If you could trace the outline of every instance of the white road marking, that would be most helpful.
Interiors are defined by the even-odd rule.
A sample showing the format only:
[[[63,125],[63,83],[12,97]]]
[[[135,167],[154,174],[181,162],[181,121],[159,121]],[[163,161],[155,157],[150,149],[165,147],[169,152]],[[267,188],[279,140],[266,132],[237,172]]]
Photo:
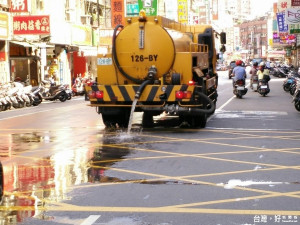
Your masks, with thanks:
[[[289,114],[287,112],[277,111],[278,112],[274,111],[232,111],[218,110],[214,116],[214,118],[229,118],[227,119],[234,118],[240,118],[255,119],[263,117],[264,119],[268,119],[275,118],[278,116],[285,116]]]
[[[11,119],[20,117],[24,116],[33,115],[34,114],[46,112],[56,110],[54,109],[49,109],[47,110],[39,111],[30,113],[26,113],[25,115],[25,113],[20,115],[14,116],[12,116],[5,118],[0,119],[0,121],[3,120]]]
[[[80,225],[91,225],[98,220],[101,216],[102,215],[90,215],[88,218],[83,221]]]

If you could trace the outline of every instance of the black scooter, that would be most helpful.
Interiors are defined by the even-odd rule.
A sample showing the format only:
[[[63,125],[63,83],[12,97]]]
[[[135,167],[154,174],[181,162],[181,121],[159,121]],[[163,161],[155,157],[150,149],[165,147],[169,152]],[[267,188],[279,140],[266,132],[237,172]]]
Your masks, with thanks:
[[[264,97],[270,92],[270,87],[269,89],[268,81],[267,81],[264,79],[260,80],[259,79],[258,93]]]
[[[238,80],[234,82],[233,94],[236,95],[237,98],[242,98],[242,96],[246,94],[248,90],[245,86],[245,80]]]
[[[65,87],[62,85],[56,85],[55,82],[47,81],[42,81],[40,87],[39,93],[41,94],[42,99],[51,101],[60,100],[61,102],[65,102],[69,97],[68,93],[66,91]],[[49,86],[50,83],[50,88]]]

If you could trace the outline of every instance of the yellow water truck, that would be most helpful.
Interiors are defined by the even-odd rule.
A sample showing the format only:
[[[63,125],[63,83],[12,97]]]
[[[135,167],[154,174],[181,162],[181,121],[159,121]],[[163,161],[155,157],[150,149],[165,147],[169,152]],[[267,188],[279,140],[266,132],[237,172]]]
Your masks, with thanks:
[[[143,112],[143,118],[142,122],[144,127],[153,127],[153,116],[158,115],[164,112],[170,115],[177,115],[181,119],[187,122],[193,127],[205,127],[208,115],[214,113],[218,94],[217,95],[218,76],[216,72],[216,66],[217,56],[215,48],[215,41],[216,33],[210,25],[185,25],[160,16],[148,17],[142,14],[138,17],[126,18],[126,26],[119,25],[113,30],[112,45],[107,47],[107,52],[98,54],[97,63],[97,80],[92,86],[86,86],[87,98],[90,102],[89,106],[96,107],[96,111],[101,114],[105,126],[114,126],[127,127],[132,104],[136,103],[135,112]],[[224,36],[220,35],[224,43]]]

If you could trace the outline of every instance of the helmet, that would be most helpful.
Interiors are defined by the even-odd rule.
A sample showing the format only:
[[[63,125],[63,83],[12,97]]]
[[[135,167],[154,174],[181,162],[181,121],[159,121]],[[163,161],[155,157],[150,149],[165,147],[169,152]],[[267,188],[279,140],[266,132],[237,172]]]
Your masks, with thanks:
[[[258,65],[261,66],[265,66],[265,64],[266,63],[262,62]]]
[[[242,65],[243,61],[242,63],[242,60],[237,60],[236,62],[236,66],[238,66]]]
[[[16,77],[15,80],[17,82],[21,81],[22,79],[20,77]]]
[[[254,62],[253,65],[254,66],[258,66],[258,62]]]

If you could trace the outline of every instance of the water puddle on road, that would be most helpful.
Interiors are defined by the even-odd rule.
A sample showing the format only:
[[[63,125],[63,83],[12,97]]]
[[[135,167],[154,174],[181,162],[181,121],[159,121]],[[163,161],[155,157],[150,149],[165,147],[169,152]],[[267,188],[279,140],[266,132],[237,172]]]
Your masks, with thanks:
[[[47,219],[46,213],[43,208],[54,202],[58,202],[72,198],[69,194],[69,190],[76,185],[99,182],[120,182],[120,179],[111,177],[105,175],[105,171],[112,167],[116,163],[125,159],[131,154],[131,146],[140,141],[139,130],[133,129],[129,134],[124,130],[101,131],[90,129],[57,129],[59,130],[48,131],[17,133],[12,133],[0,136],[0,159],[3,165],[4,189],[4,194],[0,203],[0,224],[12,221],[16,224],[23,221],[27,218],[33,217]]]

